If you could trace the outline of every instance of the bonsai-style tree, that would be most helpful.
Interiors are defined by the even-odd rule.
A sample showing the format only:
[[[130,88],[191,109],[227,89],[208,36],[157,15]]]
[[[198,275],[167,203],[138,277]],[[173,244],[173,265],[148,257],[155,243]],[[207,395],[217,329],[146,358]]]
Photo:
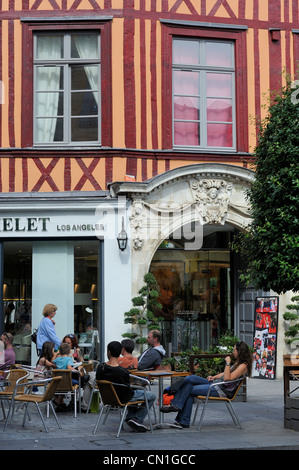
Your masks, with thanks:
[[[163,317],[156,317],[155,314],[156,309],[161,309],[161,305],[157,300],[159,293],[157,282],[155,278],[151,273],[147,273],[144,277],[144,284],[138,292],[138,296],[132,298],[133,307],[129,311],[124,313],[125,317],[124,323],[132,325],[132,333],[125,333],[121,335],[134,340],[140,345],[141,353],[143,350],[143,346],[147,341],[146,335],[149,329],[159,329],[159,323],[163,321]]]
[[[299,295],[291,297],[291,301],[295,303],[287,305],[288,310],[295,310],[295,312],[286,312],[283,314],[283,318],[287,321],[291,321],[292,324],[289,327],[285,332],[285,337],[288,338],[286,341],[288,344],[291,344],[299,341],[299,322],[298,324],[299,318]],[[293,323],[296,322],[295,324]]]
[[[299,137],[299,90],[292,87],[291,81],[287,79],[286,85],[272,100],[270,104],[267,117],[262,121],[260,126],[257,146],[253,155],[253,161],[255,172],[255,180],[248,191],[247,196],[250,202],[252,221],[246,232],[239,234],[232,247],[240,253],[246,267],[241,279],[247,283],[251,283],[258,289],[266,291],[272,290],[279,294],[289,291],[299,291],[299,217],[298,213],[299,193],[299,170],[298,159]]]

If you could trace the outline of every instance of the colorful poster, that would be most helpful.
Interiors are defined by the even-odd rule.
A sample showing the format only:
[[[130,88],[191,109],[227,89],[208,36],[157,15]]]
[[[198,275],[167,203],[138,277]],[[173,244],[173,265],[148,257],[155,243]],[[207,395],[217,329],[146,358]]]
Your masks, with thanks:
[[[277,332],[278,318],[278,299],[277,295],[272,297],[260,297],[256,298],[255,311],[253,355],[253,360],[252,377],[264,379],[274,379],[276,371]]]

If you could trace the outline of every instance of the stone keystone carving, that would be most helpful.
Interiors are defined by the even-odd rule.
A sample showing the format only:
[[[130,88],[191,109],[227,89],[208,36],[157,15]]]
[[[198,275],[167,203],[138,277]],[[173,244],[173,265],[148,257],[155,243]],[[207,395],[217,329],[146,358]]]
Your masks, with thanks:
[[[232,184],[222,179],[192,179],[190,182],[191,189],[193,194],[194,201],[198,206],[199,213],[202,215],[203,223],[208,224],[224,224],[228,209],[232,188]]]

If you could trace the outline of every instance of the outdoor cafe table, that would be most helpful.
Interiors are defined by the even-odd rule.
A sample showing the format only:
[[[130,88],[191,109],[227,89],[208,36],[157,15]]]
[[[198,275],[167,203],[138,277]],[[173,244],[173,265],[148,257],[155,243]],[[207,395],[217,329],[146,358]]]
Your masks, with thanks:
[[[159,408],[163,405],[163,393],[164,387],[163,382],[164,378],[181,377],[185,377],[190,375],[190,372],[171,371],[161,370],[145,370],[143,371],[137,370],[130,371],[133,375],[143,377],[149,380],[154,379],[158,379],[159,385]],[[165,427],[166,425],[164,422],[164,416],[159,409],[159,422],[155,427]],[[171,426],[169,423],[167,426]]]

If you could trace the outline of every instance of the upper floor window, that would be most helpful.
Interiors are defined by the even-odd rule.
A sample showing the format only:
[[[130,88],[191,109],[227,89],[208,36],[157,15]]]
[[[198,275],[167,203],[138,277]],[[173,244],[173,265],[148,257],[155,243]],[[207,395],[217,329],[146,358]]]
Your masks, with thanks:
[[[173,124],[173,147],[178,148],[190,148],[210,150],[236,150],[235,80],[234,41],[174,37],[172,46],[172,67],[173,71],[172,84]]]
[[[75,31],[62,32],[58,31],[51,33],[35,33],[34,38],[34,76],[33,97],[34,101],[33,110],[33,141],[35,145],[62,145],[99,144],[101,140],[101,109],[100,94],[101,72],[100,33],[96,31],[89,31],[85,32]]]

